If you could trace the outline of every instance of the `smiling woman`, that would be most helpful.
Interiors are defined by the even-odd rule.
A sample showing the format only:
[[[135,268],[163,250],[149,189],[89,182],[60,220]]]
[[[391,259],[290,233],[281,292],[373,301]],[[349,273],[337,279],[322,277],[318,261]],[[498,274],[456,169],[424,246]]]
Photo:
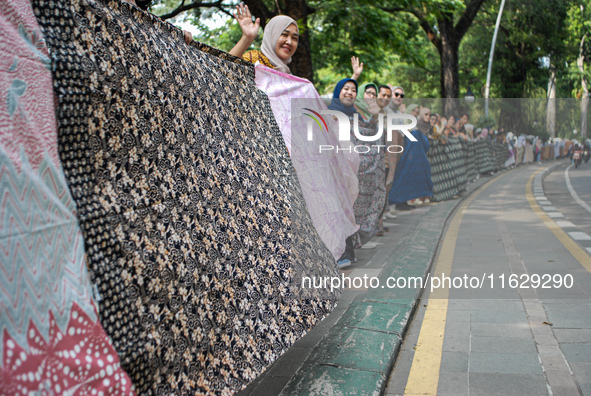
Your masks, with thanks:
[[[355,261],[354,246],[359,246],[368,242],[378,231],[380,217],[384,207],[385,185],[385,157],[384,150],[380,150],[378,146],[384,143],[381,137],[371,143],[361,140],[356,133],[351,133],[351,141],[355,147],[364,147],[363,151],[355,151],[360,153],[360,163],[357,175],[358,179],[359,193],[353,207],[356,221],[359,226],[359,231],[347,238],[345,252],[338,263],[348,260]],[[364,99],[367,105],[367,110],[371,117],[367,122],[357,115],[358,111],[354,106],[358,89],[357,82],[353,79],[343,79],[337,83],[329,109],[339,111],[347,115],[350,122],[350,131],[356,131],[364,137],[375,136],[378,130],[378,115],[380,110],[376,102],[375,95]]]
[[[245,60],[256,64],[257,62],[285,73],[291,74],[288,64],[291,62],[291,58],[297,49],[299,37],[299,32],[296,21],[290,17],[284,15],[280,15],[273,18],[268,22],[264,30],[263,41],[261,47],[261,51],[254,50],[244,53],[250,46],[258,34],[258,30],[260,25],[260,20],[258,17],[253,24],[251,13],[246,5],[242,4],[236,7],[236,11],[234,15],[242,30],[243,34],[240,40],[229,53],[237,57],[241,57]]]

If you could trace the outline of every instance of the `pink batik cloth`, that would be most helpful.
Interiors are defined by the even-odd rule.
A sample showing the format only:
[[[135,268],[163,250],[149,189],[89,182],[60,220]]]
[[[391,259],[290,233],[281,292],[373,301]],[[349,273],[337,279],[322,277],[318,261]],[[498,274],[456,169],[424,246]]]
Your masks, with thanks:
[[[65,180],[57,149],[57,126],[49,55],[31,6],[27,0],[0,1],[0,143],[0,395],[125,395],[134,394],[131,380],[121,367],[117,353],[99,321],[84,253],[84,243],[76,216],[76,207]]]
[[[359,165],[359,155],[353,151],[329,152],[318,153],[311,145],[299,144],[304,138],[292,139],[292,133],[306,134],[308,118],[304,114],[305,107],[311,106],[318,110],[326,110],[327,106],[322,100],[312,83],[306,79],[283,73],[259,64],[256,67],[255,80],[257,87],[267,94],[276,120],[290,154],[313,223],[320,237],[337,260],[345,250],[345,239],[356,232],[357,228],[353,206],[358,194],[358,185],[357,172]],[[318,133],[314,138],[316,144],[329,145],[333,147],[350,145],[350,142],[339,142],[337,136],[337,123],[329,116],[325,116],[329,133]],[[291,101],[292,98],[308,99],[305,101]]]

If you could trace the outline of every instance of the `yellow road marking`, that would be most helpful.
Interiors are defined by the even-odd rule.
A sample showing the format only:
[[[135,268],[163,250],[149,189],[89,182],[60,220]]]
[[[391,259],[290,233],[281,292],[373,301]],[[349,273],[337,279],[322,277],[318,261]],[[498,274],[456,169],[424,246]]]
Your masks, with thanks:
[[[449,288],[435,289],[430,295],[425,313],[405,390],[405,395],[436,395],[438,386],[448,305]],[[493,179],[487,182],[471,195],[460,207],[454,216],[443,239],[433,276],[441,278],[444,273],[450,276],[455,252],[456,243],[461,223],[467,208],[478,196],[482,192],[497,179]]]
[[[587,271],[591,273],[591,257],[575,242],[570,237],[560,226],[543,211],[537,203],[531,191],[532,182],[536,175],[544,169],[540,169],[540,170],[531,175],[526,185],[526,197],[533,211],[542,221],[571,254]]]

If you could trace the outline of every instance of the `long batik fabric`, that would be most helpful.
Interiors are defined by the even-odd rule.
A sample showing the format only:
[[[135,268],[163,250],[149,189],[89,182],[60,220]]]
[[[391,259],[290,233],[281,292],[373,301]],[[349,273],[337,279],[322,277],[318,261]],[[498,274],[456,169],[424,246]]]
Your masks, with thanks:
[[[58,97],[60,155],[78,210],[90,266],[101,297],[99,315],[138,391],[143,394],[231,394],[244,387],[333,309],[338,291],[302,287],[302,277],[338,276],[334,260],[314,229],[286,149],[266,96],[254,85],[254,66],[197,42],[187,47],[179,30],[132,5],[118,1],[71,0],[33,0],[35,12],[45,34],[54,65],[54,91]]]
[[[351,128],[351,140],[355,146],[366,146],[370,149],[360,153],[360,163],[358,172],[359,194],[357,199],[354,204],[354,209],[356,220],[359,225],[358,237],[361,244],[365,244],[378,232],[379,222],[386,203],[384,198],[386,195],[385,176],[385,151],[378,146],[384,142],[379,142],[370,146],[366,142],[361,140],[353,133],[354,129],[354,116],[349,117]],[[359,116],[358,124],[358,128],[360,136],[376,136],[378,128],[377,125],[371,122],[365,123]]]
[[[117,353],[99,322],[84,254],[84,242],[76,217],[76,206],[68,189],[58,155],[57,128],[49,58],[45,43],[29,2],[24,0],[0,2],[0,95],[3,99],[0,105],[0,389],[0,395],[133,395],[131,380],[121,368]]]
[[[255,71],[257,87],[267,94],[276,120],[290,154],[311,218],[320,237],[337,260],[344,252],[346,238],[357,231],[353,206],[358,194],[358,182],[356,172],[359,160],[357,153],[348,153],[332,151],[318,154],[318,145],[339,147],[336,132],[336,123],[328,116],[325,120],[330,123],[332,134],[325,133],[316,135],[317,145],[302,144],[308,119],[304,114],[305,106],[313,107],[319,111],[327,109],[313,85],[307,80],[262,66],[256,66]],[[357,164],[354,171],[348,160],[351,156]],[[297,134],[292,139],[292,132]]]

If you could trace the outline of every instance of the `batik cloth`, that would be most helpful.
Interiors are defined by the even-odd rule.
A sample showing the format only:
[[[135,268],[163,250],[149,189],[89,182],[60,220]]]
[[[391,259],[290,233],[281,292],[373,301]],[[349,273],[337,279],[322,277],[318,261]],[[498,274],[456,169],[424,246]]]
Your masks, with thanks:
[[[69,191],[58,155],[56,118],[48,51],[29,2],[22,0],[0,2],[0,98],[0,171],[0,395],[79,395],[108,394],[133,395],[131,380],[121,368],[117,353],[99,322],[84,254],[84,243],[76,215],[76,206]]]
[[[359,134],[363,136],[375,136],[377,133],[377,124],[373,122],[364,122],[359,115],[357,117],[349,116],[351,131],[351,141],[356,149],[359,153],[360,163],[357,174],[359,186],[359,194],[354,204],[354,210],[356,222],[359,225],[358,238],[361,244],[365,244],[377,233],[379,226],[379,222],[386,203],[384,198],[386,194],[385,177],[385,152],[382,140],[367,142],[361,140],[353,133],[355,120],[357,118]]]
[[[333,308],[339,291],[302,288],[302,276],[338,276],[333,257],[316,233],[267,98],[254,84],[254,65],[196,42],[187,47],[181,31],[132,5],[118,1],[72,0],[33,0],[34,8],[50,49],[55,91],[58,98],[59,152],[78,211],[90,267],[100,295],[100,318],[140,394],[231,394],[247,385]]]
[[[305,115],[307,107],[313,107],[316,112],[327,109],[314,87],[308,80],[258,65],[255,69],[255,80],[258,88],[268,95],[274,115],[291,157],[312,220],[319,235],[331,252],[336,261],[345,251],[345,239],[357,231],[357,227],[353,206],[358,194],[358,182],[356,172],[359,165],[359,155],[354,152],[350,153],[331,151],[318,152],[319,145],[339,146],[336,130],[336,122],[330,117],[324,117],[331,133],[316,133],[314,144],[306,144],[305,136],[309,119]],[[297,134],[292,145],[292,133]]]
[[[488,139],[479,139],[474,143],[475,151],[475,159],[479,174],[484,174],[494,171],[495,165],[491,143]]]
[[[399,204],[416,198],[427,197],[433,195],[433,183],[431,177],[431,168],[428,160],[426,154],[429,150],[429,142],[427,137],[418,130],[414,130],[410,133],[418,140],[412,143],[405,135],[404,151],[397,165],[394,181],[389,197],[390,204]]]
[[[256,50],[252,50],[247,52],[242,56],[244,60],[251,63],[256,64],[258,63],[268,67],[272,68],[276,67],[271,62],[261,51]]]

